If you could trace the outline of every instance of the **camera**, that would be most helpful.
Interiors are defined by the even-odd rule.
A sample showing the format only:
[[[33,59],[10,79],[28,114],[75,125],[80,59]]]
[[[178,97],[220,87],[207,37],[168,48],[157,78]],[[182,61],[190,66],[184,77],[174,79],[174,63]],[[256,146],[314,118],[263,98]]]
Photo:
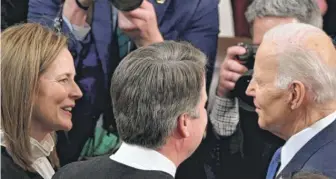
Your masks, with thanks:
[[[142,4],[143,0],[110,0],[110,1],[118,10],[125,11],[131,11],[137,8]]]
[[[240,105],[244,110],[253,112],[255,109],[254,103],[252,97],[246,95],[246,90],[252,78],[256,52],[259,46],[251,44],[240,43],[236,45],[246,48],[245,49],[246,53],[242,55],[239,55],[236,57],[239,62],[248,68],[248,70],[245,74],[240,77],[236,83],[234,90],[232,92],[234,96],[238,98]]]
[[[246,66],[249,70],[252,69],[253,69],[255,58],[256,53],[259,46],[257,45],[241,43],[238,43],[237,45],[243,47],[244,49],[245,47],[246,53],[242,55],[238,55],[237,58],[239,61],[241,63]]]

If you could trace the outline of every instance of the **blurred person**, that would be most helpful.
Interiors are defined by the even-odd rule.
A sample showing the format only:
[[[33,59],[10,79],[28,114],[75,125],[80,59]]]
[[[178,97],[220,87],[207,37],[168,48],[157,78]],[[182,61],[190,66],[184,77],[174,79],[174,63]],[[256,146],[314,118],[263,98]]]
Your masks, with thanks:
[[[70,37],[69,48],[74,58],[77,73],[76,80],[85,95],[78,101],[78,105],[73,109],[73,129],[67,133],[59,132],[58,137],[59,142],[57,147],[62,165],[75,161],[113,152],[118,148],[118,134],[116,127],[109,94],[110,78],[116,67],[124,56],[136,48],[165,40],[182,40],[190,42],[205,53],[208,59],[207,81],[210,81],[217,48],[217,40],[219,31],[218,18],[218,0],[192,0],[187,2],[176,0],[144,0],[140,7],[132,11],[119,11],[107,0],[94,1],[90,0],[56,0],[50,1],[30,0],[28,16],[29,21],[37,22],[59,30]]]
[[[37,178],[50,179],[55,172],[54,169],[59,168],[59,163],[55,148],[55,136],[54,132],[58,130],[70,130],[72,126],[71,117],[72,117],[71,110],[75,105],[75,101],[83,95],[74,80],[75,72],[73,60],[70,53],[67,49],[67,40],[65,36],[56,33],[38,24],[24,24],[16,26],[10,27],[1,33],[1,177],[14,179],[19,178]]]
[[[215,155],[212,165],[216,165],[215,175],[224,178],[243,178],[254,179],[265,178],[267,168],[273,154],[279,146],[283,145],[284,140],[264,130],[260,129],[257,122],[258,117],[253,107],[248,106],[238,99],[233,90],[241,91],[245,95],[247,85],[236,85],[237,80],[246,75],[248,68],[237,60],[237,55],[242,55],[246,53],[246,49],[240,46],[229,47],[226,56],[220,67],[218,86],[213,108],[210,112],[210,116],[211,126],[209,128],[208,137],[212,137],[213,155]],[[254,0],[245,13],[247,20],[251,26],[252,40],[254,46],[258,46],[261,42],[265,33],[270,29],[280,24],[299,22],[310,24],[322,29],[322,16],[319,8],[315,0],[306,0],[302,1],[290,0]]]
[[[110,156],[102,156],[86,161],[72,163],[67,165],[54,175],[53,179],[80,178],[84,179],[93,178],[99,179],[108,178],[128,179],[135,178],[174,178],[177,167],[196,150],[203,137],[207,122],[207,114],[205,108],[207,97],[205,86],[205,74],[206,56],[200,51],[189,44],[166,41],[137,49],[126,56],[116,69],[113,75],[111,85],[111,93],[113,108],[120,137],[123,142],[119,150]]]
[[[266,179],[280,178],[284,175],[290,173],[304,171],[312,171],[319,172],[324,175],[331,178],[336,178],[336,154],[335,156],[336,145],[336,59],[335,61],[336,51],[329,36],[321,29],[308,24],[298,23],[291,23],[283,25],[277,26],[266,33],[258,50],[256,56],[253,77],[246,92],[248,95],[253,97],[258,117],[258,125],[263,129],[267,130],[287,141],[284,145],[277,150],[273,156],[267,171]]]

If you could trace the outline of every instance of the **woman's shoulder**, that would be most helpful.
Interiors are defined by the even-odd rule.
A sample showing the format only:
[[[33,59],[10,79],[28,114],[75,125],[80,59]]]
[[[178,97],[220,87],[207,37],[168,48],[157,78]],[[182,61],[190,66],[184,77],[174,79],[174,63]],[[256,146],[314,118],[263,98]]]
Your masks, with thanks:
[[[31,177],[22,169],[17,165],[14,162],[8,153],[5,147],[1,146],[1,178],[6,179],[31,179]]]

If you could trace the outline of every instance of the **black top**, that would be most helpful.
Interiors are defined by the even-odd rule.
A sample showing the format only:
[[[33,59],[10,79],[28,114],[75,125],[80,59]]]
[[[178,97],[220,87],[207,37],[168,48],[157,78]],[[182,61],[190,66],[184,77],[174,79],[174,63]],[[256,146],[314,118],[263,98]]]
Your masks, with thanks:
[[[10,26],[20,23],[22,23],[27,22],[28,4],[28,0],[2,0],[1,3],[1,30],[3,30],[9,27]]]
[[[336,34],[336,25],[335,21],[336,15],[336,1],[334,0],[327,0],[328,8],[328,10],[324,17],[324,24],[323,28],[326,32],[327,34],[335,36]]]
[[[87,161],[75,162],[67,165],[62,168],[54,175],[52,179],[173,179],[174,177],[167,173],[161,171],[157,171],[141,170],[130,167],[112,160],[107,156],[100,156]]]
[[[1,146],[1,178],[4,179],[43,179],[39,174],[30,172],[29,171],[25,171],[16,164],[14,162],[10,155],[8,153],[5,147]]]

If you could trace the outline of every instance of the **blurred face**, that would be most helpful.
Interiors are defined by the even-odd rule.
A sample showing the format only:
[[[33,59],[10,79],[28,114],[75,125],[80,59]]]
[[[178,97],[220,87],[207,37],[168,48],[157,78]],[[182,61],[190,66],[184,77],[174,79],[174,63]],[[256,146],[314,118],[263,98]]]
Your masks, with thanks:
[[[325,15],[328,9],[328,5],[326,1],[327,0],[316,0],[322,14],[323,15]]]
[[[279,89],[275,86],[275,82],[277,69],[277,65],[276,61],[275,56],[270,54],[271,48],[271,44],[262,44],[259,48],[256,55],[253,78],[249,85],[246,93],[254,98],[254,103],[256,107],[256,111],[259,117],[258,119],[258,123],[261,128],[268,130],[276,134],[279,128],[281,128],[289,116],[287,116],[290,112],[288,106],[286,91],[288,90]]]
[[[278,25],[283,24],[291,23],[297,21],[293,18],[288,18],[270,17],[264,17],[260,18],[256,18],[254,21],[253,26],[253,31],[252,35],[253,39],[253,44],[255,44],[259,45],[262,41],[264,34],[272,28]]]
[[[65,47],[53,62],[47,69],[39,78],[39,87],[35,101],[33,112],[32,128],[36,130],[43,131],[49,131],[64,130],[69,131],[72,127],[72,120],[71,122],[72,115],[71,111],[75,104],[75,100],[79,99],[82,95],[81,91],[77,85],[74,80],[75,73],[74,62],[72,57],[69,51]]]
[[[197,148],[200,144],[204,135],[208,119],[207,118],[207,113],[205,107],[207,100],[207,95],[205,85],[203,85],[200,98],[200,101],[196,108],[199,113],[199,118],[192,119],[188,120],[190,121],[190,133],[192,145],[192,149],[191,153],[193,153]],[[202,84],[206,84],[204,78],[204,83]]]

